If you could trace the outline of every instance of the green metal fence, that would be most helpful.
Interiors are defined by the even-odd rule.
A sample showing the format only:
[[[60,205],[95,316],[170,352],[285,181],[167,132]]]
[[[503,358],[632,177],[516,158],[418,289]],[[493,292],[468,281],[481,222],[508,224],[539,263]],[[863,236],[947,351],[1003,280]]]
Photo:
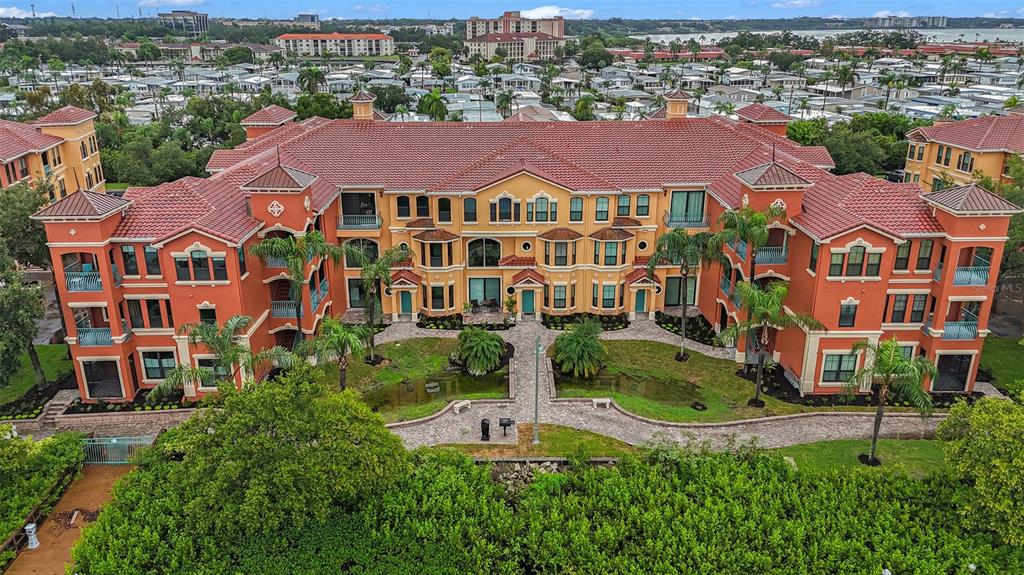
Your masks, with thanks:
[[[85,464],[125,465],[133,463],[136,455],[140,449],[151,446],[155,437],[149,436],[133,437],[86,438],[82,440],[85,453]]]

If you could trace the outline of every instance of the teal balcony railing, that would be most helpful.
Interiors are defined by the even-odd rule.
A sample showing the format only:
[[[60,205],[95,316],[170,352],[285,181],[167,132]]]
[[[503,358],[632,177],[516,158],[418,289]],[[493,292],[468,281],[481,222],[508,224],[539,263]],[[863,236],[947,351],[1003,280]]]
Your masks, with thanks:
[[[745,260],[747,257],[747,244],[745,240],[740,240],[733,242],[728,243],[741,260]]]
[[[324,277],[317,288],[311,292],[311,309],[316,310],[327,294],[328,284],[327,278]]]
[[[723,293],[727,296],[731,295],[730,294],[731,283],[729,279],[723,276],[720,281],[720,287]]]
[[[82,346],[99,346],[112,345],[113,343],[111,328],[107,327],[76,327],[77,335],[77,343]]]
[[[346,230],[376,230],[381,228],[382,220],[380,216],[374,214],[368,215],[356,214],[350,215],[344,214],[339,217],[337,229]]]
[[[982,286],[987,285],[989,278],[989,266],[959,266],[954,269],[953,285],[958,286]]]
[[[281,301],[271,301],[271,316],[277,318],[294,318],[296,314],[296,309],[299,304],[297,302],[289,300],[285,300]]]
[[[788,246],[766,246],[757,250],[756,259],[758,264],[782,264],[787,262],[788,256]]]
[[[707,216],[702,213],[685,213],[681,214],[677,213],[666,212],[664,218],[665,226],[671,228],[700,228],[709,226]]]
[[[88,272],[74,271],[65,272],[66,289],[70,292],[100,292],[103,288],[101,278],[99,272],[92,271]]]
[[[265,263],[266,267],[278,268],[282,268],[287,267],[287,262],[285,257],[279,257],[272,256],[265,258]]]
[[[941,339],[946,340],[974,340],[977,336],[977,330],[978,322],[975,320],[967,320],[963,321],[949,321],[945,322]]]

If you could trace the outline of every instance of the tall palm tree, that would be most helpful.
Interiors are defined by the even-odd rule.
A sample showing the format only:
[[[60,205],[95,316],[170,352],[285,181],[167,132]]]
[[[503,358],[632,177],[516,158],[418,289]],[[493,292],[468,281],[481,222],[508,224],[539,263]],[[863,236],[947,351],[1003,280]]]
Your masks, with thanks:
[[[214,355],[215,363],[214,370],[182,364],[169,371],[164,380],[151,391],[149,397],[156,400],[169,394],[189,382],[195,385],[208,385],[217,379],[233,380],[240,371],[243,377],[243,383],[260,371],[261,367],[273,363],[286,367],[292,364],[293,356],[286,350],[278,345],[256,352],[243,342],[243,337],[253,318],[243,315],[230,316],[219,328],[216,324],[200,323],[182,325],[178,333],[187,336],[189,344],[203,346]]]
[[[839,85],[841,91],[843,91],[847,85],[853,86],[859,77],[854,66],[848,65],[842,65],[837,67],[834,74],[834,78]]]
[[[326,83],[326,77],[323,71],[319,68],[315,66],[308,66],[299,71],[297,79],[299,84],[305,92],[311,95],[315,95],[318,91],[320,85]]]
[[[514,104],[518,98],[518,94],[510,89],[497,94],[495,104],[497,109],[502,116],[507,118],[511,115]]]
[[[698,267],[707,267],[712,263],[729,264],[721,249],[721,240],[717,235],[706,232],[699,232],[692,235],[685,229],[677,228],[660,236],[657,240],[655,249],[647,268],[648,277],[654,278],[655,270],[658,265],[666,263],[678,264],[681,277],[679,299],[682,308],[680,352],[678,356],[679,361],[685,362],[688,358],[686,351],[686,329],[688,305],[686,294],[690,274]]]
[[[284,55],[279,52],[274,52],[269,55],[267,62],[270,64],[278,71],[280,70],[281,66],[285,64],[285,59]]]
[[[405,120],[409,113],[409,109],[405,104],[400,104],[396,106],[394,111],[401,121]]]
[[[300,343],[303,338],[301,323],[303,304],[303,288],[306,282],[306,266],[315,259],[328,257],[337,263],[348,252],[355,249],[348,246],[328,243],[320,231],[308,231],[301,236],[267,237],[249,249],[253,256],[265,259],[270,258],[279,258],[285,260],[290,289],[290,298],[294,302],[297,336]]]
[[[735,104],[731,102],[727,101],[720,101],[715,103],[713,108],[714,112],[722,115],[729,116],[735,113]]]
[[[382,286],[386,288],[391,286],[392,267],[399,262],[407,260],[411,257],[411,252],[407,247],[400,245],[386,250],[375,259],[368,258],[361,250],[356,257],[361,267],[360,275],[365,295],[365,317],[368,330],[367,339],[371,361],[375,360],[375,329],[377,313],[379,307],[378,294]]]
[[[746,243],[749,254],[749,271],[748,278],[753,278],[755,274],[756,258],[759,249],[767,244],[769,233],[768,224],[770,220],[776,219],[785,215],[785,210],[780,207],[770,207],[762,211],[747,206],[736,209],[727,210],[718,218],[722,229],[719,234],[722,243],[735,243],[742,240]]]
[[[428,93],[423,95],[420,99],[417,106],[417,111],[428,115],[434,121],[443,121],[447,116],[447,107],[439,89],[435,88]]]
[[[367,334],[366,329],[361,326],[350,326],[333,317],[327,316],[322,321],[319,335],[311,339],[304,341],[299,351],[303,355],[313,355],[320,364],[336,360],[339,372],[339,389],[344,392],[347,381],[347,370],[351,359],[361,360],[365,352],[364,342]]]
[[[897,340],[893,337],[873,344],[865,340],[855,343],[852,349],[854,353],[865,352],[867,356],[862,367],[855,372],[847,383],[847,391],[852,392],[858,384],[869,384],[877,387],[877,406],[873,424],[871,444],[866,463],[873,465],[879,464],[876,456],[878,439],[886,401],[891,391],[895,391],[901,399],[908,402],[923,415],[930,413],[932,406],[931,396],[923,389],[926,379],[936,377],[937,370],[934,364],[924,356],[908,357],[903,353]]]
[[[754,350],[757,354],[755,396],[747,404],[756,407],[763,407],[764,403],[760,399],[765,357],[771,354],[771,330],[780,330],[792,326],[798,326],[804,329],[823,329],[823,324],[809,315],[788,311],[785,307],[785,300],[788,294],[788,283],[781,281],[775,281],[762,288],[751,282],[740,282],[736,287],[743,307],[747,309],[747,319],[727,327],[718,336],[722,342],[735,343],[740,335],[745,335],[747,340],[754,343]]]

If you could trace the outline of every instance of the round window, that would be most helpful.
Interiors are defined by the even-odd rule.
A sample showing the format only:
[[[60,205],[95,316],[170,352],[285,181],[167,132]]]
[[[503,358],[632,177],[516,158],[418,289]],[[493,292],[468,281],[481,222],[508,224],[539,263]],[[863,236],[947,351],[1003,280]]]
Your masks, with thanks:
[[[648,245],[649,244],[645,241],[639,241],[637,245],[637,247],[639,251],[643,251],[647,249]]]
[[[510,286],[506,288],[506,293],[509,295],[514,295],[515,291],[515,288],[511,286]]]
[[[656,285],[655,288],[655,295],[660,295],[662,291],[662,289],[661,285]]]
[[[524,241],[521,246],[523,251],[529,252],[532,248],[532,244],[528,241]]]
[[[384,294],[387,296],[391,296],[393,293],[392,289],[389,287],[384,289]]]

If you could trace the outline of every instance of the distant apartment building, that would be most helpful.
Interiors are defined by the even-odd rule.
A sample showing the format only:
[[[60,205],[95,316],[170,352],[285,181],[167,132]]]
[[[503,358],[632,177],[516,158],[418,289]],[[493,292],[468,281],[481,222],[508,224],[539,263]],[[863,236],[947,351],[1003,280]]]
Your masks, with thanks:
[[[987,116],[956,122],[947,122],[915,129],[906,135],[909,142],[904,176],[906,181],[917,183],[926,190],[936,191],[946,187],[968,184],[975,180],[975,171],[1004,183],[1009,180],[1008,169],[1010,155],[1024,155],[1024,140],[1020,136],[1024,131],[1024,115],[1012,114],[1005,116]]]
[[[159,13],[158,16],[163,26],[192,37],[197,37],[205,35],[208,31],[209,25],[209,18],[207,14],[183,10],[173,10],[168,13]]]
[[[532,61],[552,59],[556,56],[556,48],[564,46],[565,42],[564,38],[557,38],[549,34],[541,32],[524,32],[520,33],[491,33],[463,41],[470,55],[477,54],[481,55],[484,59],[489,60],[499,53],[499,49],[503,51],[506,58],[516,61]]]
[[[297,28],[304,28],[312,30],[320,30],[321,25],[319,15],[315,14],[298,14],[293,20],[273,19],[218,19],[217,21],[222,24],[227,26],[244,27],[269,26],[277,26]]]
[[[454,22],[446,22],[439,24],[407,25],[405,26],[383,26],[379,28],[382,33],[389,34],[393,31],[398,30],[421,30],[426,36],[443,35],[454,35]]]
[[[224,51],[236,47],[244,47],[250,49],[253,53],[255,60],[259,62],[268,60],[271,54],[283,51],[277,46],[246,43],[212,42],[172,43],[158,42],[154,44],[160,49],[162,59],[167,61],[182,60],[193,62],[212,62],[222,55]],[[116,45],[115,49],[134,58],[139,47],[140,42],[123,42]]]
[[[318,34],[296,33],[288,33],[279,36],[273,40],[275,45],[290,53],[295,53],[301,56],[320,56],[327,53],[343,57],[350,56],[386,56],[395,54],[393,37],[384,34],[374,33],[328,33]]]
[[[872,20],[872,27],[877,28],[946,28],[948,19],[946,16],[891,16],[887,17],[877,17]]]
[[[559,16],[547,19],[536,19],[522,18],[519,11],[506,11],[501,17],[493,19],[484,19],[474,16],[469,18],[466,23],[466,41],[491,34],[543,33],[561,39],[565,37],[564,26],[564,18]]]
[[[94,125],[95,113],[68,105],[30,123],[22,123],[0,120],[0,186],[5,187],[21,181],[32,182],[48,178],[53,184],[53,189],[49,196],[50,201],[58,200],[78,190],[105,192],[105,180],[100,162],[99,147]]]

